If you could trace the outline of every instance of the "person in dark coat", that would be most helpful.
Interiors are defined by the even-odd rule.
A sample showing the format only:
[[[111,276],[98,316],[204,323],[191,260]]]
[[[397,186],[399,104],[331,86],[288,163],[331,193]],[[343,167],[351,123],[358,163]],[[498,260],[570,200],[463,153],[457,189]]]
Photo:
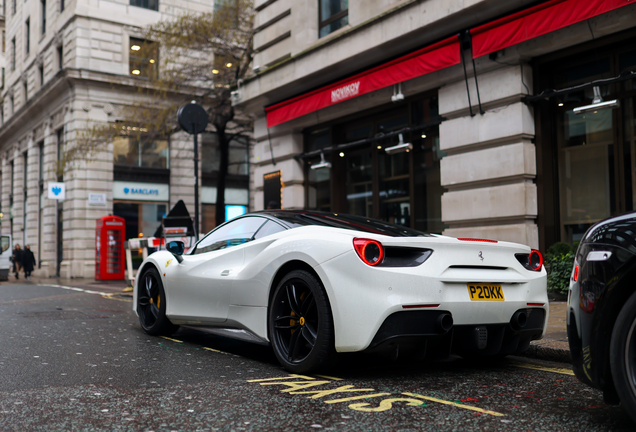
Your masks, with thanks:
[[[23,251],[22,250],[19,244],[16,244],[14,250],[13,248],[13,253],[12,258],[14,266],[14,270],[16,279],[19,279],[19,273],[22,268]]]
[[[36,261],[34,254],[31,250],[28,244],[23,252],[22,263],[26,279],[29,280],[31,279],[30,276],[34,268]]]

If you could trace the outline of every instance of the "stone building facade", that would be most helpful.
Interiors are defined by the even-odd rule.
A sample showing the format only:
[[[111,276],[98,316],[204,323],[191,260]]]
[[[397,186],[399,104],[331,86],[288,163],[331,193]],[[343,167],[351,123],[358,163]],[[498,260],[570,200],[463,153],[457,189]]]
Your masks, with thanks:
[[[522,243],[544,250],[557,241],[576,242],[590,224],[616,213],[633,210],[636,160],[634,144],[634,81],[626,75],[636,69],[636,6],[627,1],[517,0],[504,2],[493,0],[450,1],[444,0],[256,0],[255,74],[239,88],[239,103],[255,116],[255,145],[252,156],[251,208],[264,209],[279,189],[283,208],[305,208],[354,213],[396,222],[422,230],[462,237],[492,238]],[[595,86],[605,101],[617,100],[613,107],[576,114],[576,109],[593,103]],[[282,179],[273,196],[267,182],[275,172]],[[330,168],[311,169],[321,162],[332,164]]]
[[[132,102],[147,73],[160,62],[154,58],[138,58],[141,28],[162,19],[168,19],[184,11],[212,11],[213,2],[192,0],[11,0],[6,2],[6,22],[5,83],[2,93],[0,136],[0,210],[2,214],[1,234],[12,234],[14,243],[30,245],[38,262],[35,273],[41,276],[93,277],[95,273],[95,226],[98,218],[111,214],[125,217],[127,225],[126,237],[152,236],[161,219],[178,200],[183,200],[193,215],[194,189],[192,137],[180,134],[151,142],[134,142],[124,136],[62,173],[58,172],[58,163],[84,130],[95,122],[115,122],[120,108]],[[200,176],[204,179],[200,192],[204,217],[202,225],[210,229],[214,224],[205,218],[215,201],[215,188],[206,179],[205,165]],[[245,171],[243,187],[230,184],[227,203],[247,206],[247,176]],[[65,200],[48,199],[48,183],[62,181],[65,186]]]

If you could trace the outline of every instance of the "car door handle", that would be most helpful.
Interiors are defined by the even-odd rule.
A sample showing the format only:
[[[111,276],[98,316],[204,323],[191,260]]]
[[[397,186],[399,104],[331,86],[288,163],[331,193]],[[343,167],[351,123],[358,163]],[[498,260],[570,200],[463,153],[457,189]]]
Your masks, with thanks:
[[[612,255],[612,252],[608,251],[590,251],[587,256],[586,260],[589,261],[605,261],[609,259]]]
[[[224,270],[221,272],[221,276],[229,276],[231,272],[231,270]]]

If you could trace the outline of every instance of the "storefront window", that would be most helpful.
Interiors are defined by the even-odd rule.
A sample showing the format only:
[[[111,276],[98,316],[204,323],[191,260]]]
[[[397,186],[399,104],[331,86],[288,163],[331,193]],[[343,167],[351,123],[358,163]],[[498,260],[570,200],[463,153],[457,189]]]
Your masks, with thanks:
[[[622,72],[636,70],[636,50],[630,47],[634,45],[626,42],[612,47],[595,48],[588,53],[580,52],[570,57],[561,56],[553,61],[539,64],[540,69],[549,73],[541,77],[540,88],[573,89],[566,94],[555,97],[541,105],[542,115],[546,119],[542,126],[543,137],[539,143],[546,155],[542,157],[544,181],[551,189],[544,192],[544,225],[547,246],[556,241],[575,242],[581,239],[587,229],[593,224],[607,217],[633,210],[636,199],[636,172],[635,102],[636,91],[632,80],[595,86],[594,81],[616,77]],[[577,114],[574,110],[594,103],[595,92],[605,101],[617,100],[619,105],[603,109],[589,109]],[[552,157],[556,176],[550,180]],[[552,149],[547,146],[552,138],[556,141]],[[558,211],[552,211],[553,202],[558,205]],[[558,199],[551,202],[551,195]],[[555,227],[553,235],[550,230]]]
[[[373,216],[373,170],[372,155],[368,150],[354,153],[346,157],[345,164],[346,162],[347,213],[357,215],[371,217]]]
[[[384,220],[406,226],[411,226],[410,212],[411,214],[410,204],[411,200],[410,185],[411,172],[410,167],[411,156],[410,151],[393,154],[389,154],[378,148],[379,166],[379,191],[380,217]],[[399,131],[408,126],[408,113],[404,112],[397,116],[383,120],[378,124],[378,129],[385,133]],[[379,140],[377,147],[384,147],[394,146],[400,143],[399,134],[384,142]],[[403,133],[402,135],[402,143],[406,142]],[[414,136],[406,134],[409,140]]]
[[[588,88],[569,93],[557,102],[560,106],[557,122],[559,185],[562,238],[569,242],[578,241],[590,225],[612,214],[612,201],[615,191],[612,173],[614,165],[614,123],[613,110],[603,110],[576,115],[574,108],[592,103],[594,88]],[[604,57],[581,63],[570,65],[556,70],[554,82],[558,88],[569,87],[602,78],[609,78],[611,74],[611,57]],[[600,91],[604,98],[610,96],[610,86],[601,86]]]
[[[327,211],[331,211],[331,169],[320,169],[316,170],[308,169],[308,208],[316,210]],[[310,132],[307,136],[307,147],[308,151],[318,150],[323,149],[330,144],[330,128],[323,128],[318,130]],[[331,155],[326,156],[331,157]]]
[[[344,123],[309,131],[305,135],[306,151],[315,154],[316,150],[325,149],[324,159],[333,165],[330,169],[311,169],[312,165],[321,162],[320,156],[312,156],[307,162],[307,209],[338,211],[361,216],[372,217],[424,231],[442,233],[444,226],[441,221],[441,197],[443,190],[440,183],[439,164],[442,154],[439,150],[438,127],[434,121],[438,116],[436,95],[406,103],[399,107],[393,107]],[[389,154],[385,149],[400,144],[411,144],[412,148]],[[334,151],[333,146],[345,145]]]
[[[118,137],[113,142],[113,148],[114,164],[124,166],[132,166],[152,168],[169,168],[169,146],[167,140],[158,140],[140,141],[133,137]]]
[[[636,80],[631,79],[623,83],[623,91],[627,97],[622,101],[623,133],[624,140],[623,144],[625,181],[626,189],[626,210],[634,210],[636,201]],[[632,50],[619,55],[619,64],[621,72],[636,70],[636,50]]]
[[[613,186],[610,176],[610,168],[613,164],[613,118],[611,109],[579,116],[571,110],[563,113],[561,118],[563,122],[559,142],[559,169],[561,181],[561,217],[567,237],[573,241],[580,240],[580,237],[592,223],[611,215],[611,199]]]

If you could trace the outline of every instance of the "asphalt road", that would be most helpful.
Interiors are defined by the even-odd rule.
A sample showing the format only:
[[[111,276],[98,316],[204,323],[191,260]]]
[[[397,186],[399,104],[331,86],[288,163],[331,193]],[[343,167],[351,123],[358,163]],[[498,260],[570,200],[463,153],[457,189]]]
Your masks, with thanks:
[[[182,329],[171,338],[150,337],[141,331],[128,298],[60,287],[4,284],[0,286],[0,422],[0,430],[100,430],[193,431],[202,430],[245,431],[277,430],[398,431],[423,430],[456,431],[474,430],[511,431],[634,431],[634,427],[619,407],[604,405],[600,393],[579,383],[565,364],[551,364],[513,357],[495,364],[476,364],[457,358],[441,362],[390,362],[366,356],[346,356],[329,376],[293,376],[280,368],[269,348],[235,341],[189,329]]]

